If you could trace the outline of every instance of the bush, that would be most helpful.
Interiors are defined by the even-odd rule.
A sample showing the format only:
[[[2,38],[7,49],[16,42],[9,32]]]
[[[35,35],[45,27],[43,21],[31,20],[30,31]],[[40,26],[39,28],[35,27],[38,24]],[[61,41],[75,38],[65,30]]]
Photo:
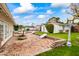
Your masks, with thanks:
[[[28,29],[25,30],[29,31],[29,27]]]
[[[54,28],[53,24],[47,24],[45,25],[47,30],[49,33],[53,33]]]
[[[18,31],[19,27],[18,25],[14,25],[14,30],[17,31]]]

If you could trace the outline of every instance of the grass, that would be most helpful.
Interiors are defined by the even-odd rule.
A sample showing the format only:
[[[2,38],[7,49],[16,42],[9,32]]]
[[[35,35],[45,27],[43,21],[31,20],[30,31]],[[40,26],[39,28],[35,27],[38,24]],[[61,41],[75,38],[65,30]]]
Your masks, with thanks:
[[[59,47],[54,49],[48,50],[50,51],[44,52],[43,53],[36,55],[39,56],[79,56],[79,38],[76,37],[79,37],[79,33],[73,33],[71,34],[71,38],[72,46],[70,47],[65,46],[63,47]],[[51,33],[46,33],[49,35],[47,36],[53,37],[65,39],[67,40],[68,37],[68,33],[59,33],[55,34]],[[44,32],[36,32],[36,34],[40,35],[44,34]]]

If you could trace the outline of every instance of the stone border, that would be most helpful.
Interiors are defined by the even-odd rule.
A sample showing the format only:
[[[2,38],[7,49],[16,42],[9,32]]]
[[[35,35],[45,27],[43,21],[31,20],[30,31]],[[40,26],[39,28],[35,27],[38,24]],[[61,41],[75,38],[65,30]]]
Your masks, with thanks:
[[[45,49],[34,54],[33,56],[39,55],[38,54],[51,50],[51,49],[54,49],[54,48],[61,46],[65,44],[65,41],[64,40],[63,41],[62,40],[57,40],[57,41],[55,41],[54,43],[52,43],[51,47],[47,49]],[[63,43],[61,43],[62,41]],[[60,42],[61,44],[59,44]],[[63,41],[64,41],[64,42]],[[58,44],[57,44],[58,43]]]
[[[46,38],[57,40],[65,40],[66,42],[66,40],[61,38],[53,37],[46,36]],[[36,35],[41,36],[38,34],[34,33],[32,34]]]

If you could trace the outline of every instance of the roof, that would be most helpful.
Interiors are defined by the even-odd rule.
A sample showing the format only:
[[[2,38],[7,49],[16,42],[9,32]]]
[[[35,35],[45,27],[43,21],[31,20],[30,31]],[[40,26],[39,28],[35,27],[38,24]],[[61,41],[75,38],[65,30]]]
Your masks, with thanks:
[[[9,15],[10,20],[14,23],[12,24],[15,24],[13,17],[8,8],[6,4],[4,3],[0,3],[0,6],[4,12],[5,12],[8,17]]]

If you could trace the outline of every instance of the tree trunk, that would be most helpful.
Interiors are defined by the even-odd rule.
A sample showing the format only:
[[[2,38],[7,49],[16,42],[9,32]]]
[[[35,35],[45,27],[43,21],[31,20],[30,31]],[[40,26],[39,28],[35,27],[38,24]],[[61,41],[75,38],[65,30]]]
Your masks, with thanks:
[[[23,29],[23,34],[22,34],[24,37],[24,31]]]

